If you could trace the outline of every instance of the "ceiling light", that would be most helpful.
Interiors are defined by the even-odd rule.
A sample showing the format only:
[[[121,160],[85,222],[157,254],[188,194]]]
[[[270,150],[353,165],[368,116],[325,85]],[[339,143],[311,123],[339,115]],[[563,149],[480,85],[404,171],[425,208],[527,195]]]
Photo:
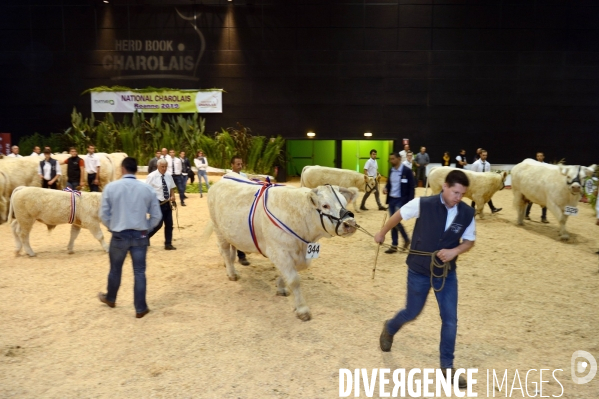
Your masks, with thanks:
[[[372,133],[370,132],[365,132],[364,135],[366,137],[372,137]]]
[[[307,136],[311,138],[314,137],[315,137],[316,134],[313,132],[309,132],[308,131]]]

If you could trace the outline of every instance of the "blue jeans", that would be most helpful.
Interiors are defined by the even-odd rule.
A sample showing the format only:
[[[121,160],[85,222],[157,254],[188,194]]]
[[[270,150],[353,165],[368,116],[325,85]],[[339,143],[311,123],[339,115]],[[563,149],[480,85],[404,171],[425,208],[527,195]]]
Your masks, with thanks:
[[[116,302],[117,295],[121,282],[122,270],[123,264],[128,252],[130,252],[133,265],[134,283],[134,305],[137,313],[142,313],[148,309],[146,301],[146,256],[149,240],[147,231],[129,230],[125,230],[120,232],[112,232],[112,237],[109,250],[110,268],[108,279],[106,299],[111,302]]]
[[[398,231],[400,232],[405,242],[408,242],[409,240],[408,236],[403,226],[400,221],[391,231],[392,245],[397,246],[398,244]],[[388,205],[389,205],[388,209],[391,216],[402,207],[406,203],[400,198],[395,198],[388,196]]]
[[[80,185],[79,182],[80,181],[74,182],[67,181],[67,187],[73,189],[71,190],[76,190],[79,185]]]
[[[443,290],[435,293],[440,312],[442,322],[440,346],[440,367],[444,369],[453,367],[454,354],[457,331],[457,313],[458,291],[457,277],[455,271],[451,271],[447,276]],[[389,320],[386,325],[388,332],[393,335],[406,323],[416,318],[421,312],[425,304],[430,288],[430,277],[425,275],[414,272],[408,268],[407,285],[407,295],[405,308],[396,314],[393,319]],[[442,283],[442,278],[435,278],[433,281],[435,288],[439,288]]]
[[[201,193],[203,192],[202,181],[202,177],[203,177],[206,183],[207,189],[207,191],[210,187],[207,175],[207,172],[204,170],[198,170],[198,176],[199,192]]]
[[[181,204],[185,203],[184,202],[184,199],[186,186],[186,182],[187,176],[179,175],[172,175],[173,179],[178,190]]]

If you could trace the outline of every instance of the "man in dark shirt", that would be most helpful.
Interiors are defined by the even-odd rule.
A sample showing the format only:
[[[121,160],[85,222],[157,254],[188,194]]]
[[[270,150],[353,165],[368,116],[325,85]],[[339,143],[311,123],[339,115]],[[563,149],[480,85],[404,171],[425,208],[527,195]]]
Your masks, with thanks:
[[[81,187],[85,186],[84,175],[84,160],[78,156],[78,153],[75,147],[70,147],[70,155],[72,156],[62,162],[62,163],[67,165],[67,187],[76,190],[78,186]]]
[[[157,170],[157,162],[161,157],[161,151],[156,151],[155,153],[155,157],[150,160],[148,164],[148,169],[147,173],[149,174]]]

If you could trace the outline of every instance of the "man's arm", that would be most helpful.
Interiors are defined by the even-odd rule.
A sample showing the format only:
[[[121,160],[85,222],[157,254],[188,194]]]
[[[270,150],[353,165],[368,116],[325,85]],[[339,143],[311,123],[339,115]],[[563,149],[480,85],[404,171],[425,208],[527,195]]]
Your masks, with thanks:
[[[380,231],[375,234],[374,239],[376,243],[383,243],[385,238],[386,233],[403,220],[401,215],[400,210],[397,210],[387,221]]]
[[[456,247],[452,249],[442,249],[438,251],[437,256],[442,262],[448,262],[452,260],[461,254],[466,252],[470,250],[474,245],[474,241],[463,240],[461,244]]]
[[[109,200],[110,190],[109,188],[108,190],[104,190],[102,194],[102,198],[101,202],[100,213],[99,215],[102,222],[107,228],[110,228],[111,212],[111,208]]]
[[[83,160],[80,160],[79,164],[80,170],[80,186],[82,186],[82,187],[86,185],[84,178],[84,170],[85,172],[84,164]]]

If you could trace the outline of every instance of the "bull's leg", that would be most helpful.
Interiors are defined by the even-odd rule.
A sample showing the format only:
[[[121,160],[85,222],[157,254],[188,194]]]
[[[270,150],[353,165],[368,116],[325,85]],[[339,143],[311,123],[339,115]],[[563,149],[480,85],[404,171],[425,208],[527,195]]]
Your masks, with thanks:
[[[22,247],[22,244],[18,234],[20,227],[17,220],[13,220],[11,224],[11,228],[15,242],[16,254],[17,255],[19,254]]]
[[[473,194],[473,198],[472,198],[475,203],[475,216],[477,215],[482,219],[484,219],[484,208],[486,204],[483,197],[481,196],[474,196]]]
[[[223,258],[225,262],[226,270],[228,276],[230,281],[236,281],[238,278],[234,264],[236,255],[236,251],[234,247],[220,235],[218,231],[215,230],[217,237],[217,241],[220,253]]]
[[[288,296],[289,293],[287,289],[285,281],[282,276],[279,276],[277,279],[277,291],[276,295],[281,296]]]
[[[303,321],[307,321],[311,319],[310,308],[306,305],[300,286],[300,280],[293,257],[293,255],[283,252],[281,253],[276,253],[269,257],[279,269],[284,280],[288,287],[293,293],[295,304],[295,308],[296,316]]]
[[[559,233],[560,239],[565,241],[569,239],[569,235],[565,227],[566,222],[569,216],[564,215],[562,209],[556,204],[550,201],[547,205],[548,210],[553,214],[558,221],[559,225]]]
[[[24,220],[18,223],[18,227],[19,225],[18,235],[25,251],[30,257],[37,256],[30,246],[29,241],[29,235],[33,225],[34,221]]]
[[[109,251],[109,246],[104,240],[103,234],[99,224],[98,224],[93,227],[88,228],[92,235],[99,241],[103,248],[108,254]],[[72,242],[70,243],[71,249],[72,251],[72,246],[77,235],[73,236],[73,229],[71,231],[72,238]],[[74,228],[76,226],[71,226]],[[73,252],[68,252],[71,253]]]
[[[517,215],[517,223],[518,225],[522,225],[524,224],[524,220],[526,205],[526,201],[523,195],[517,190],[513,188],[513,206],[515,207]]]
[[[355,196],[352,201],[352,203],[354,210],[356,213],[360,213],[360,210],[357,204],[357,199],[358,195],[355,195]]]
[[[68,245],[67,250],[69,254],[73,254],[74,252],[73,248],[74,246],[74,242],[76,239],[81,229],[81,227],[73,225],[71,227],[70,239]]]

